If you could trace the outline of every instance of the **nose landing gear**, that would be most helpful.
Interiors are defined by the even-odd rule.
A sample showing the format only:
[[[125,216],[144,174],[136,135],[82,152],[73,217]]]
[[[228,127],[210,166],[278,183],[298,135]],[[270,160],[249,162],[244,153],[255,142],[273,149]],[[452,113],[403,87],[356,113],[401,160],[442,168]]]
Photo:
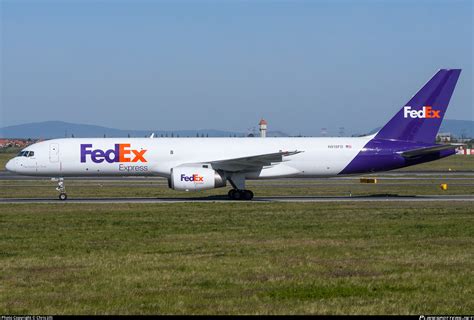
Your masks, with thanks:
[[[63,201],[67,199],[67,196],[65,187],[64,182],[64,178],[53,178],[52,181],[57,181],[58,183],[58,187],[57,185],[56,190],[60,193],[59,195],[59,199]]]

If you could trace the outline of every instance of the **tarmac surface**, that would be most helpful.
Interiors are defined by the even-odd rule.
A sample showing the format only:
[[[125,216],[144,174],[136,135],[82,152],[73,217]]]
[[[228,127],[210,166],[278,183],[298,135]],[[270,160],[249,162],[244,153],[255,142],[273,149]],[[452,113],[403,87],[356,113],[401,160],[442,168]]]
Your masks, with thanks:
[[[446,201],[467,201],[474,202],[474,195],[448,195],[444,196],[436,195],[411,196],[375,195],[370,196],[356,196],[352,197],[346,196],[319,197],[311,196],[283,196],[261,197],[256,197],[251,201],[240,201],[230,200],[225,196],[195,197],[197,198],[71,198],[65,201],[51,198],[0,198],[0,204],[27,203],[33,204],[44,203],[55,203],[59,204],[76,203],[105,203],[109,204],[116,203],[204,203],[223,203],[232,202],[257,203],[280,202],[423,202]]]
[[[402,196],[390,194],[376,194],[368,196],[273,196],[261,197],[257,196],[250,202],[255,203],[282,202],[385,202],[402,202],[465,201],[474,202],[474,195],[424,195]],[[121,198],[117,197],[99,198],[76,198],[72,197],[65,201],[61,201],[56,198],[0,198],[0,204],[27,203],[33,204],[42,203],[136,203],[204,203],[249,202],[243,201],[229,200],[227,196],[221,196],[159,198],[147,197],[131,197]],[[447,172],[433,171],[396,171],[381,173],[377,175],[366,175],[365,177],[371,176],[383,181],[384,185],[399,184],[404,182],[398,180],[411,180],[410,185],[432,185],[434,180],[439,180],[455,182],[456,186],[474,187],[474,171],[451,171]],[[129,187],[162,187],[167,186],[167,180],[161,177],[66,177],[64,182],[71,181],[80,181],[75,183],[75,187],[86,187],[95,181],[108,188],[113,187],[121,187],[125,184]],[[0,170],[0,181],[4,181],[2,187],[11,188],[26,187],[37,188],[54,187],[53,185],[37,184],[33,181],[29,185],[27,180],[36,180],[51,181],[49,177],[24,176]],[[260,187],[272,188],[287,187],[307,187],[308,178],[285,178],[268,180],[248,181],[252,184],[256,183]],[[344,176],[346,177],[323,178],[312,178],[308,180],[320,180],[320,183],[311,185],[314,187],[320,185],[322,181],[332,180],[337,186],[354,185],[355,180],[359,180],[361,176]],[[9,184],[7,182],[16,180],[22,180],[28,184]]]
[[[438,179],[456,179],[460,177],[467,178],[474,178],[474,171],[448,171],[444,172],[436,171],[403,171],[383,172],[375,174],[371,174],[350,176],[346,176],[327,178],[309,178],[315,180],[325,180],[329,179],[336,180],[358,180],[363,176],[368,177],[403,180]],[[166,179],[162,177],[154,176],[139,177],[135,176],[125,177],[127,176],[102,176],[98,177],[90,176],[91,177],[83,176],[81,177],[65,177],[64,180],[76,180],[99,181],[107,180],[114,181],[118,180],[125,181],[166,181]],[[49,180],[52,178],[37,176],[30,176],[20,175],[6,171],[0,169],[0,180]],[[308,178],[289,178],[286,180],[308,180]],[[282,178],[280,179],[268,179],[269,180],[282,180],[286,178]]]

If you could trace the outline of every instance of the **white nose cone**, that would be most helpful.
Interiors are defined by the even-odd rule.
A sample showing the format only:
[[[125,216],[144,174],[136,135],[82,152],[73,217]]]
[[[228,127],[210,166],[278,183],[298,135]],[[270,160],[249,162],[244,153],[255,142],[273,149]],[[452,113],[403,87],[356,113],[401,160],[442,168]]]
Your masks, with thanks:
[[[12,172],[16,171],[15,170],[15,164],[13,160],[14,159],[10,160],[9,160],[5,166],[6,170]]]

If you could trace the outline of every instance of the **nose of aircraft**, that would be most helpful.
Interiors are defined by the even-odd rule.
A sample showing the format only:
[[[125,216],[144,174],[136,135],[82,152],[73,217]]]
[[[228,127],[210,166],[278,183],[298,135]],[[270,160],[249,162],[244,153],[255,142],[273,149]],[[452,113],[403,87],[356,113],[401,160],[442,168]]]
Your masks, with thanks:
[[[5,167],[7,171],[14,172],[15,170],[15,166],[14,159],[9,160],[6,164]]]

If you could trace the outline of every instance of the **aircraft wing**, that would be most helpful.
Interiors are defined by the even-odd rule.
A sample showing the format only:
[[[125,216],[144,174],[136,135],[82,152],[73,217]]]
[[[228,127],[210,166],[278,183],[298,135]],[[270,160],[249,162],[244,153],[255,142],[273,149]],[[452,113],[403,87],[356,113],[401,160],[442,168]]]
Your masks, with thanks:
[[[230,172],[247,171],[251,171],[260,169],[265,166],[269,166],[275,163],[284,162],[284,157],[293,155],[303,152],[301,151],[280,151],[280,152],[264,154],[250,156],[238,158],[227,159],[223,160],[212,161],[206,162],[212,165],[215,170],[221,170]]]
[[[438,152],[444,150],[450,150],[455,149],[461,146],[463,146],[463,144],[448,144],[444,145],[440,145],[429,147],[421,148],[405,151],[398,153],[402,156],[406,158],[412,158],[414,157],[426,155]]]

